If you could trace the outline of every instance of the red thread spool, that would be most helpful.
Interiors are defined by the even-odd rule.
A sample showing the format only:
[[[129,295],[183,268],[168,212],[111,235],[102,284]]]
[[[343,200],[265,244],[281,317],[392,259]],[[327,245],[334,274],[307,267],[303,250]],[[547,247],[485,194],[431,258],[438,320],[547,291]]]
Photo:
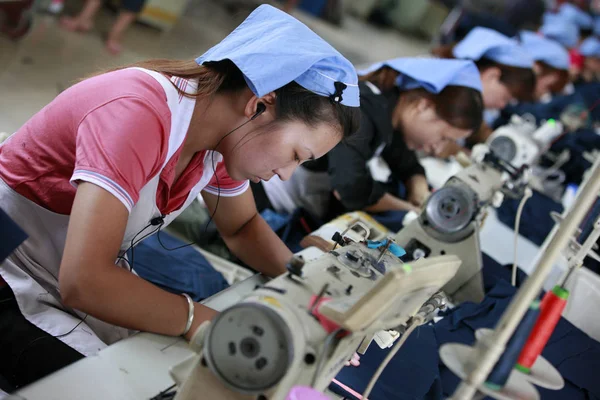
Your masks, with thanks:
[[[529,373],[531,368],[543,350],[561,317],[562,312],[566,305],[569,294],[569,292],[559,286],[555,286],[552,291],[546,293],[540,306],[541,312],[537,321],[521,353],[517,362],[516,368],[522,372]]]

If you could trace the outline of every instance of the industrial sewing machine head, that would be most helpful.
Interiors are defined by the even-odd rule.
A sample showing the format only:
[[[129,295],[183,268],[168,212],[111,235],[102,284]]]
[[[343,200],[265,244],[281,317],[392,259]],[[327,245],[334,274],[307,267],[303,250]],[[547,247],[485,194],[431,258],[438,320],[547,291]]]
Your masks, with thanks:
[[[237,304],[225,310],[211,322],[201,326],[191,343],[197,354],[174,368],[171,373],[178,384],[178,399],[240,399],[285,400],[292,388],[299,385],[323,391],[363,342],[371,339],[376,332],[402,326],[445,284],[454,276],[461,262],[456,256],[436,257],[405,265],[398,257],[403,252],[392,240],[385,240],[380,242],[364,241],[360,243],[349,241],[311,262],[305,263],[297,257],[288,267],[289,273],[281,276],[256,289]]]
[[[534,119],[523,116],[513,115],[509,124],[496,129],[488,139],[487,144],[491,150],[495,152],[499,157],[517,167],[524,165],[534,165],[542,154],[550,147],[551,143],[563,133],[564,129],[562,123],[551,119],[545,122],[538,128]]]
[[[449,254],[457,255],[463,262],[457,274],[443,289],[455,302],[466,301],[482,301],[484,293],[481,274],[482,260],[479,242],[479,231],[489,205],[499,207],[505,195],[520,197],[527,182],[528,170],[525,166],[516,168],[483,146],[476,146],[473,151],[473,162],[457,174],[449,179],[444,186],[431,195],[419,217],[408,224],[395,236],[395,241],[407,251],[406,260]]]

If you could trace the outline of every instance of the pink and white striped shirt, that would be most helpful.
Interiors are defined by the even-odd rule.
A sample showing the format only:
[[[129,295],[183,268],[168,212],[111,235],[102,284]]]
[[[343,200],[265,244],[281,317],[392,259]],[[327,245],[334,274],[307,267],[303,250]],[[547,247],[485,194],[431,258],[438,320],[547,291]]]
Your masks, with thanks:
[[[202,177],[206,152],[197,153],[175,183],[175,168],[181,152],[182,145],[161,170],[166,160],[172,120],[164,88],[153,78],[140,70],[128,69],[103,74],[77,84],[65,91],[35,115],[0,147],[0,178],[18,193],[50,211],[66,215],[70,214],[76,191],[76,182],[85,181],[93,183],[107,190],[120,200],[130,212],[138,200],[141,188],[156,175],[161,174],[155,202],[162,213],[167,214],[182,206],[191,190]],[[248,189],[248,182],[235,181],[229,177],[223,162],[216,166],[216,175],[203,190],[218,195],[217,181],[222,196],[236,196]],[[187,81],[175,78],[175,83],[184,90],[187,85]]]

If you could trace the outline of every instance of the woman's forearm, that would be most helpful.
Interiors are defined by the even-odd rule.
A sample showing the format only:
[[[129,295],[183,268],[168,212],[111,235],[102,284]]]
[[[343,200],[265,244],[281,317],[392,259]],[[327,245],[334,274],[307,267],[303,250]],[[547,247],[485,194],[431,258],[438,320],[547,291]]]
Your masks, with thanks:
[[[237,232],[233,235],[223,238],[230,250],[245,263],[261,273],[271,277],[275,277],[286,272],[285,266],[290,260],[293,254],[269,226],[259,214],[257,214]]]
[[[430,193],[428,184],[425,176],[420,174],[410,177],[405,183],[407,190],[407,197],[409,202],[416,206],[422,206]]]
[[[185,297],[167,292],[122,268],[114,265],[106,265],[96,269],[96,273],[88,273],[84,276],[77,277],[75,285],[71,285],[63,296],[63,301],[67,306],[72,307],[106,322],[130,329],[144,331],[173,336],[181,335],[187,323],[188,315],[188,304]],[[190,335],[200,323],[213,317],[217,312],[196,302],[194,321]]]
[[[404,211],[419,211],[417,207],[416,207],[410,203],[388,193],[386,193],[374,204],[370,206],[365,207],[365,211],[375,213],[397,210]]]

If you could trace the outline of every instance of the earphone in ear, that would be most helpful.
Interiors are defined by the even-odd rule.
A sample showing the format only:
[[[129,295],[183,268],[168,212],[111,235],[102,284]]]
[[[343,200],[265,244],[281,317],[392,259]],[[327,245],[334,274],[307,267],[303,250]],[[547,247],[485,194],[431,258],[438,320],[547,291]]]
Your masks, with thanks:
[[[259,116],[264,112],[266,111],[266,107],[264,103],[260,102],[258,103],[257,104],[257,110],[255,114],[251,117],[251,121],[255,119]]]

